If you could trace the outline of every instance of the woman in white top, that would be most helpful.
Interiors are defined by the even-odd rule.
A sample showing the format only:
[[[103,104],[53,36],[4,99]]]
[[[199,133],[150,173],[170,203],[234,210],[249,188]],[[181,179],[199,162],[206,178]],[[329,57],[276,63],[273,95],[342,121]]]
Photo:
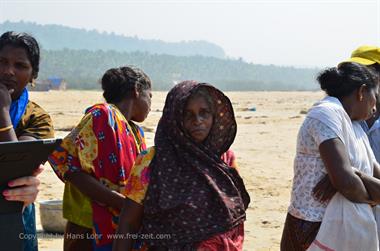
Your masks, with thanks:
[[[347,62],[321,72],[317,79],[321,88],[328,94],[325,98],[315,104],[309,111],[299,131],[297,142],[297,150],[294,165],[294,174],[290,205],[288,211],[281,241],[281,251],[289,251],[306,250],[309,248],[315,250],[363,250],[364,245],[370,246],[372,250],[378,250],[376,224],[370,205],[380,204],[380,179],[380,169],[369,146],[368,139],[360,126],[359,122],[367,119],[372,116],[376,110],[376,95],[378,91],[378,81],[377,75],[367,68],[356,63]],[[344,249],[348,247],[353,247],[352,241],[361,249]],[[339,247],[335,246],[329,239],[337,240]],[[366,229],[366,233],[360,233],[361,229]]]

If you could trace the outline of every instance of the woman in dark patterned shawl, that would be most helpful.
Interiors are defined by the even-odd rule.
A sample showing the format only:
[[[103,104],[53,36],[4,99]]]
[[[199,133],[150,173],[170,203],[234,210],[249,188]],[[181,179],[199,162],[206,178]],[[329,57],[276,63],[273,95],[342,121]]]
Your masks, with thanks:
[[[235,167],[234,154],[229,149],[236,135],[237,127],[231,102],[221,91],[208,84],[201,84],[194,81],[185,81],[175,86],[168,94],[163,113],[158,126],[155,138],[155,146],[144,152],[137,158],[128,181],[125,205],[120,217],[119,228],[120,238],[114,242],[114,250],[131,250],[134,237],[131,233],[139,233],[139,239],[144,241],[144,247],[133,246],[136,248],[154,250],[241,250],[244,237],[243,223],[246,216],[245,212],[249,203],[249,196]]]

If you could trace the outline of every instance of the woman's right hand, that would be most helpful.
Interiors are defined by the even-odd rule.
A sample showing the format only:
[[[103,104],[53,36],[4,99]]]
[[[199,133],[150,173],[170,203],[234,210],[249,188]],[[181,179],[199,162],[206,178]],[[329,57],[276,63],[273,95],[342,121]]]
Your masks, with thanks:
[[[0,83],[0,109],[5,107],[6,111],[9,111],[10,106],[12,101],[11,96],[11,95],[14,91],[14,89],[8,89],[7,85],[1,82]]]
[[[31,176],[26,176],[11,181],[7,184],[10,188],[3,191],[3,195],[7,201],[20,201],[24,202],[24,206],[26,206],[32,203],[36,200],[39,190],[40,181],[37,177]]]
[[[322,203],[324,203],[328,201],[334,196],[337,191],[335,187],[332,184],[330,180],[328,175],[326,174],[317,184],[314,188],[313,191],[313,195],[316,199]]]
[[[7,200],[16,201],[20,201],[24,202],[24,207],[32,203],[36,200],[39,190],[40,181],[37,177],[45,168],[41,165],[36,169],[34,171],[32,176],[28,176],[19,178],[11,181],[8,184],[10,188],[4,191],[3,195]]]

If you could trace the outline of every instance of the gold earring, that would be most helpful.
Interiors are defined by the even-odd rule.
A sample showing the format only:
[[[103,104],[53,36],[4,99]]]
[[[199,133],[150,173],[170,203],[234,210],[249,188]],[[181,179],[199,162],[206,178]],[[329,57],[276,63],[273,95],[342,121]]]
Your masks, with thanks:
[[[31,87],[35,87],[35,79],[33,78],[31,82]]]

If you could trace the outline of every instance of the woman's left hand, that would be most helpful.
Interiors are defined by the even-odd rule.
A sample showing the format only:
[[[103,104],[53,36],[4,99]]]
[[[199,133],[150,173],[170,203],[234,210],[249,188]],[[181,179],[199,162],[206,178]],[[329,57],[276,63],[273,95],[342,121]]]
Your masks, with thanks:
[[[8,186],[12,189],[7,189],[3,191],[3,195],[6,200],[13,201],[20,201],[24,202],[24,206],[27,206],[35,201],[39,191],[39,187],[40,181],[36,176],[40,174],[43,170],[43,166],[41,165],[34,171],[33,176],[27,176],[16,179],[8,182]]]
[[[328,175],[326,174],[317,184],[314,188],[313,191],[313,195],[316,199],[322,203],[324,203],[328,201],[334,196],[337,191],[335,187],[332,184],[330,180]]]

